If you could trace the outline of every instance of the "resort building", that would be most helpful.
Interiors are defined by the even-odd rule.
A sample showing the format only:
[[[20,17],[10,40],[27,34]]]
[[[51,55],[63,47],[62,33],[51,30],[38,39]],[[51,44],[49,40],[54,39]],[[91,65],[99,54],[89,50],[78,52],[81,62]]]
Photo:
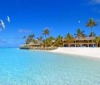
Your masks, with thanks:
[[[77,38],[65,39],[65,38],[61,40],[57,41],[56,40],[52,40],[51,43],[50,42],[48,47],[47,43],[43,43],[43,41],[40,42],[40,41],[35,42],[37,43],[31,42],[29,44],[25,44],[19,47],[22,49],[34,49],[45,50],[49,50],[56,49],[58,47],[100,47],[100,42],[96,42],[95,39],[95,37],[75,37]],[[60,44],[58,46],[54,44],[57,44],[55,43]]]
[[[64,44],[64,47],[92,47],[97,45],[92,41],[96,38],[94,37],[86,37],[82,38],[81,36],[81,38],[75,37],[77,38],[73,38],[75,39],[69,42],[66,42],[66,40],[63,40]]]
[[[38,43],[36,44],[32,42],[27,45],[31,48],[39,47],[42,46]]]

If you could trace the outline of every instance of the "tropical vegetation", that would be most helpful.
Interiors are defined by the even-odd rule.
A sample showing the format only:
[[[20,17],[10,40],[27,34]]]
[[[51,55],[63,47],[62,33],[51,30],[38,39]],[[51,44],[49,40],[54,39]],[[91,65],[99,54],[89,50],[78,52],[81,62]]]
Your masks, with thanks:
[[[67,33],[65,37],[61,35],[59,35],[56,37],[51,36],[50,33],[49,28],[44,29],[43,32],[40,33],[43,35],[36,38],[35,39],[35,35],[34,34],[30,34],[28,37],[24,36],[23,37],[24,40],[26,40],[26,44],[28,44],[32,42],[36,44],[38,44],[38,43],[42,45],[44,47],[56,46],[57,47],[63,47],[65,42],[66,43],[68,44],[68,48],[69,47],[71,42],[76,43],[74,42],[76,37],[77,38],[80,40],[82,38],[88,37],[92,37],[93,40],[92,39],[92,43],[95,43],[97,47],[100,47],[100,36],[96,36],[96,35],[93,31],[93,27],[97,25],[97,24],[92,18],[86,23],[86,27],[90,27],[91,31],[89,35],[86,35],[85,32],[86,31],[84,31],[79,28],[77,30],[75,34],[73,35],[69,33],[68,34]],[[96,38],[93,39],[94,36]],[[40,42],[42,43],[39,43]]]
[[[91,31],[91,37],[93,37],[93,27],[97,25],[97,23],[92,19],[94,18],[89,18],[91,19],[87,22],[86,26],[89,27],[90,27]],[[93,40],[92,38],[92,42],[93,44]]]

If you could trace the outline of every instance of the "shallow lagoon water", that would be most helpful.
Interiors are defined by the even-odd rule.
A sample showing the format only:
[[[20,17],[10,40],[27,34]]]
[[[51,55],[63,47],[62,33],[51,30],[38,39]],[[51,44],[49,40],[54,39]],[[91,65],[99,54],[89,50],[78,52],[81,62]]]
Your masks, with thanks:
[[[0,85],[100,85],[100,59],[89,58],[77,56],[69,55],[58,54],[41,51],[25,50],[21,50],[17,48],[0,48]]]

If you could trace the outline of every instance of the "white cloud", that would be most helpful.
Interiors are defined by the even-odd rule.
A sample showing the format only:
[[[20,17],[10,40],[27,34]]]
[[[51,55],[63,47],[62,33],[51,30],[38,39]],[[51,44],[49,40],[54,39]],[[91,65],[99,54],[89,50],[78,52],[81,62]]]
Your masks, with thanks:
[[[7,20],[10,24],[10,18],[11,17],[7,16]]]
[[[23,29],[19,29],[18,32],[23,33],[28,33],[33,32],[31,30]]]
[[[96,4],[100,4],[100,0],[90,0],[89,4],[95,5]]]
[[[1,27],[5,29],[5,25],[3,21],[4,20],[0,20],[0,25],[3,26]]]
[[[0,39],[0,44],[3,43],[3,44],[8,43],[5,39]]]

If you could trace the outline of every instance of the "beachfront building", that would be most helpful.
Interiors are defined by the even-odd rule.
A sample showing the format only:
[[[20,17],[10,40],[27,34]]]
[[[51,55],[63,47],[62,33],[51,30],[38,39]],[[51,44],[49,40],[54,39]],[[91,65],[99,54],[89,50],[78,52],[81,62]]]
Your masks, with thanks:
[[[75,38],[71,41],[70,42],[66,42],[65,38],[63,41],[65,43],[63,44],[65,48],[66,47],[92,47],[97,45],[92,41],[96,38],[94,37],[83,37],[79,38],[77,37]]]
[[[27,45],[31,48],[39,47],[42,46],[38,43],[36,44],[32,42],[31,42]]]

